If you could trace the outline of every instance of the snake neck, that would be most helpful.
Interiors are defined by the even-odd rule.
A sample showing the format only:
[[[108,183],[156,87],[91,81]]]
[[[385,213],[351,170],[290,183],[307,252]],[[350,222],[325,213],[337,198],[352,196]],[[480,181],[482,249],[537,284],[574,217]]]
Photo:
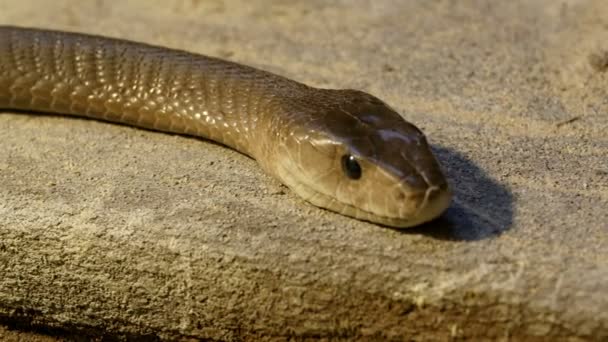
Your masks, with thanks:
[[[278,102],[299,94],[305,86],[264,71],[209,57],[132,42],[79,34],[0,27],[0,108],[55,113],[86,117],[162,131],[197,136],[224,144],[259,160],[268,156],[274,144],[273,138],[267,138],[269,131],[276,133],[284,112]]]

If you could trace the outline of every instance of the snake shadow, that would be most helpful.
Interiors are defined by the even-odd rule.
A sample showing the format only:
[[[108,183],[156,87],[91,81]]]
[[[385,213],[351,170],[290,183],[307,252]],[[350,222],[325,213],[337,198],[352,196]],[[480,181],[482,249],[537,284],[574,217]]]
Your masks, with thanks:
[[[460,241],[475,241],[495,237],[510,229],[513,223],[513,195],[509,189],[491,178],[468,158],[459,152],[449,148],[434,146],[433,150],[443,167],[454,192],[454,198],[451,205],[443,215],[435,220],[417,227],[400,231],[406,234],[420,234],[443,240]]]

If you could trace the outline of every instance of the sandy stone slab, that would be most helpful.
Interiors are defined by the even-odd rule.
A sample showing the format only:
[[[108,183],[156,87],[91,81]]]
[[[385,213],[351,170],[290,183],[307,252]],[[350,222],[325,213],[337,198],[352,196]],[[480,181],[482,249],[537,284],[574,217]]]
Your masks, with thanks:
[[[10,327],[46,332],[54,336],[95,338],[244,340],[300,338],[424,340],[458,338],[608,340],[608,61],[607,25],[608,3],[602,0],[436,1],[141,1],[6,1],[0,2],[0,23],[78,31],[131,39],[222,57],[273,71],[315,86],[362,89],[381,97],[427,133],[455,189],[455,203],[440,220],[413,230],[399,231],[361,222],[309,206],[261,171],[251,159],[220,146],[195,139],[80,119],[0,111],[0,322]]]

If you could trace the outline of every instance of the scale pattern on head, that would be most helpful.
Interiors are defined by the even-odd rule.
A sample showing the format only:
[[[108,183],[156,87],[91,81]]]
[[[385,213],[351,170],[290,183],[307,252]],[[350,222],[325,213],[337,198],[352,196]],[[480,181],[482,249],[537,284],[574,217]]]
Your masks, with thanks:
[[[419,129],[407,121],[382,101],[364,92],[353,90],[325,90],[313,92],[292,102],[287,110],[291,111],[290,119],[277,147],[277,172],[283,182],[313,204],[357,218],[395,227],[409,227],[431,220],[439,215],[450,205],[451,193],[444,175],[423,134]]]

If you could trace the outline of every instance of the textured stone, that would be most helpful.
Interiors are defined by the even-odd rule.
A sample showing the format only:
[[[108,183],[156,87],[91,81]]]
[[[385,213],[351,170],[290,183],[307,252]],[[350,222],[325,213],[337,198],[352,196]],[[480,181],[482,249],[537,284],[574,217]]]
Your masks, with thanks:
[[[381,97],[427,133],[455,189],[456,201],[442,219],[419,228],[399,231],[360,222],[307,205],[263,173],[253,161],[233,151],[202,141],[87,120],[2,111],[0,118],[0,322],[12,327],[37,330],[55,336],[236,340],[301,338],[427,340],[456,338],[608,340],[608,75],[601,66],[606,49],[608,2],[598,1],[309,1],[162,1],[96,2],[8,0],[0,3],[0,23],[80,31],[131,39],[222,57],[259,67],[317,86],[362,89]]]

